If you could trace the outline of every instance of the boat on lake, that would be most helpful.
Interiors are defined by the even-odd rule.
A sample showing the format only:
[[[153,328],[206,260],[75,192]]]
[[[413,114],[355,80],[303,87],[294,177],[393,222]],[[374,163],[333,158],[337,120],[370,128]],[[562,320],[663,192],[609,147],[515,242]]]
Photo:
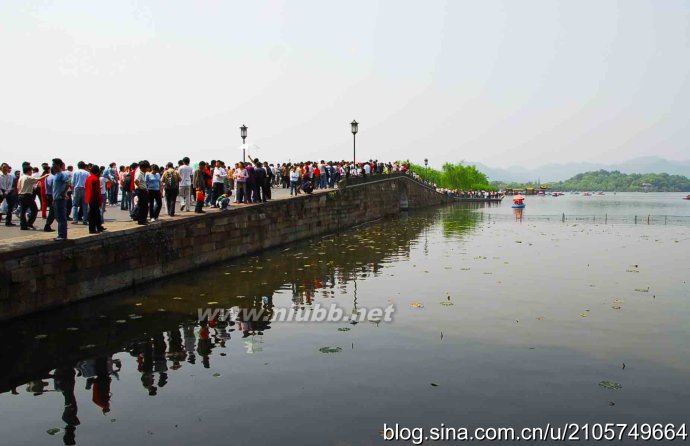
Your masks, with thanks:
[[[525,197],[521,195],[515,195],[513,198],[513,203],[512,208],[521,209],[525,207],[526,206],[524,202]]]
[[[690,195],[685,196],[687,197],[682,197],[682,199],[686,200],[690,200]]]

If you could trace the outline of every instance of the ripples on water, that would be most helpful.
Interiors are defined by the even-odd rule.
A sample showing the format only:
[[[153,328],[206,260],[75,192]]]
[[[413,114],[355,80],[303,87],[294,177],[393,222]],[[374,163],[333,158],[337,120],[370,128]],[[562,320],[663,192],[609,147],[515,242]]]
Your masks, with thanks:
[[[689,413],[687,377],[690,370],[688,283],[690,234],[687,227],[486,220],[481,211],[455,207],[419,212],[163,280],[150,285],[5,324],[0,330],[3,335],[0,410],[3,415],[0,433],[10,444],[114,444],[147,442],[153,444],[250,444],[377,444],[383,422],[413,425],[530,425],[564,422],[680,422]],[[223,323],[197,324],[197,308],[206,306],[253,308],[280,306],[308,307],[318,302],[351,309],[396,305],[393,323]],[[620,391],[599,387],[601,380],[622,384]],[[320,353],[323,346],[339,348],[336,353]]]

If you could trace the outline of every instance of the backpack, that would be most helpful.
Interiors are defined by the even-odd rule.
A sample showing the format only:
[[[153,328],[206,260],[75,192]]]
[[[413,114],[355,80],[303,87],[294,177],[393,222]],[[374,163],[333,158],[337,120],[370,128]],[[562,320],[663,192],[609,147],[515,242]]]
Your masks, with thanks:
[[[169,189],[173,190],[177,189],[179,184],[178,180],[174,171],[172,172],[168,171],[167,174],[164,184],[165,189]]]
[[[123,187],[126,191],[127,190],[131,189],[131,172],[130,174],[129,172],[125,174],[123,181]]]

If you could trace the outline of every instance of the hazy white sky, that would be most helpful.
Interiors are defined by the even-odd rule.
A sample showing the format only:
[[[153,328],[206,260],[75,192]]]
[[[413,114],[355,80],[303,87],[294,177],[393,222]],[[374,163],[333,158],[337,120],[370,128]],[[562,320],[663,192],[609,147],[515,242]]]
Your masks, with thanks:
[[[359,120],[358,158],[430,160],[432,164],[469,159],[497,166],[582,160],[610,162],[642,155],[656,155],[674,159],[690,159],[690,2],[666,0],[636,1],[490,1],[486,0],[290,1],[1,0],[0,11],[0,158],[18,165],[24,159],[37,163],[59,155],[67,161],[124,162],[146,158],[155,161],[175,161],[186,154],[193,158],[239,160],[239,125],[249,126],[249,142],[261,146],[260,156],[274,161],[311,158],[339,159],[352,157],[351,119]]]

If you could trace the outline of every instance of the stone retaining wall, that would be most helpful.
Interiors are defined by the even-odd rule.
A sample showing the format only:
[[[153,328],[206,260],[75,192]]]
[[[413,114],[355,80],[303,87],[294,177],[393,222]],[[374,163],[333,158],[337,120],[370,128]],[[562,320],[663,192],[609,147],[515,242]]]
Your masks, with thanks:
[[[166,220],[143,227],[136,227],[58,243],[50,241],[32,241],[0,251],[0,321],[60,306],[220,261],[254,253],[269,248],[318,235],[335,232],[370,221],[397,214],[402,209],[442,204],[447,200],[444,196],[406,176],[383,177],[330,192],[304,196],[175,220]]]

